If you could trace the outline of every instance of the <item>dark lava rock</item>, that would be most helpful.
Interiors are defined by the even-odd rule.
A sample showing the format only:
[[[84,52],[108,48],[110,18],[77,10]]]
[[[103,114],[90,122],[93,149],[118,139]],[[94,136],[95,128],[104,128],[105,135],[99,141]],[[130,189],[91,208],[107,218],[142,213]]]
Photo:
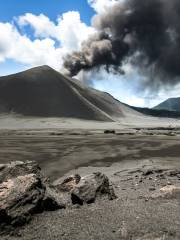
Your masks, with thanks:
[[[29,162],[15,162],[8,164],[0,166],[0,228],[9,225],[13,226],[22,225],[30,220],[33,214],[47,210],[55,210],[64,207],[61,201],[59,196],[53,188],[52,188],[45,182],[43,177],[40,172],[40,169],[36,163],[27,161]]]
[[[64,179],[65,180],[60,179],[56,180],[53,185],[58,191],[58,194],[61,195],[61,201],[64,203],[65,207],[72,207],[71,194],[72,191],[79,182],[81,178],[81,176],[77,174],[70,176]]]
[[[41,202],[43,200],[45,189],[42,185],[42,183],[40,179],[34,174],[27,174],[29,175],[20,176],[8,180],[0,184],[0,223],[2,224],[21,225],[26,222],[29,221],[31,215],[39,211]]]
[[[67,205],[73,205],[77,204],[82,205],[85,203],[89,204],[95,202],[96,199],[107,199],[112,200],[116,198],[113,187],[112,187],[107,176],[99,172],[86,176],[82,177],[81,176],[77,174],[69,177],[63,180],[58,180],[54,182],[55,187],[61,192],[63,193],[63,196]]]
[[[104,130],[104,134],[115,134],[116,133],[115,130]]]
[[[29,162],[15,162],[8,164],[0,165],[0,230],[7,229],[7,226],[15,227],[16,226],[20,226],[28,222],[34,214],[46,211],[53,211],[59,209],[65,208],[70,205],[78,204],[81,205],[85,203],[92,203],[98,198],[103,199],[105,198],[112,199],[116,198],[114,191],[109,181],[108,177],[101,173],[96,173],[83,177],[76,175],[68,177],[62,182],[60,184],[52,185],[42,176],[40,169],[36,163],[27,161]]]
[[[78,204],[82,205],[84,203],[93,203],[97,198],[101,198],[104,197],[110,199],[108,200],[112,200],[116,198],[113,187],[112,186],[109,182],[109,180],[107,176],[99,172],[86,176],[81,178],[81,179],[77,185],[74,188],[71,193],[71,197],[73,205],[74,204]]]

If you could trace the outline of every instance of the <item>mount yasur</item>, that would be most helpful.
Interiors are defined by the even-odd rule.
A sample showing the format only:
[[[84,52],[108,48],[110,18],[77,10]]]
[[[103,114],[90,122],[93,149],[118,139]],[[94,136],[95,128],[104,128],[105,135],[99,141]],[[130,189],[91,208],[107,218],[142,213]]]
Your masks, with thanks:
[[[86,86],[79,81],[76,81],[69,77],[67,77],[56,71],[50,67],[45,65],[45,66],[36,67],[16,74],[0,77],[0,113],[15,113],[27,116],[50,117],[78,118],[80,119],[102,121],[114,121],[124,117],[135,117],[143,114],[156,116],[169,117],[179,117],[179,114],[170,111],[136,108],[127,105],[115,99],[109,94],[105,92],[102,92]]]
[[[108,94],[83,85],[78,81],[74,81],[70,78],[64,76],[58,72],[47,66],[41,66],[19,73],[3,77],[0,78],[0,108],[1,112],[13,112],[25,115],[49,117],[67,117],[91,120],[108,121],[113,121],[118,118],[121,118],[127,115],[131,115],[135,116],[140,114],[139,113],[122,103],[118,101]]]

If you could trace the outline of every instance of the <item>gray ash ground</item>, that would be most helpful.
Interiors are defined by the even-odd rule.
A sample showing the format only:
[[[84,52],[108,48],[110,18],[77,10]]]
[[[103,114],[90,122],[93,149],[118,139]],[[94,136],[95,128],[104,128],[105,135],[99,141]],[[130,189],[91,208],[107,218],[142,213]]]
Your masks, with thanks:
[[[100,131],[86,133],[82,132],[74,134],[61,131],[60,135],[50,132],[15,131],[10,133],[6,132],[1,133],[0,144],[1,144],[0,155],[1,162],[8,162],[13,160],[32,159],[38,161],[45,173],[53,181],[60,177],[64,178],[74,173],[78,173],[83,176],[93,172],[100,171],[107,175],[112,183],[118,198],[112,201],[106,200],[102,201],[98,201],[92,204],[80,206],[75,206],[68,209],[62,209],[51,212],[45,212],[35,215],[30,223],[14,231],[7,235],[2,235],[0,239],[5,240],[13,239],[34,240],[39,239],[52,240],[56,239],[59,240],[96,240],[117,240],[121,239],[134,240],[180,240],[180,162],[179,158],[180,152],[180,137],[177,130],[166,130],[167,132],[161,129],[147,130],[135,130],[124,133],[106,135]],[[163,188],[168,192],[162,192]],[[152,131],[153,135],[149,136]]]

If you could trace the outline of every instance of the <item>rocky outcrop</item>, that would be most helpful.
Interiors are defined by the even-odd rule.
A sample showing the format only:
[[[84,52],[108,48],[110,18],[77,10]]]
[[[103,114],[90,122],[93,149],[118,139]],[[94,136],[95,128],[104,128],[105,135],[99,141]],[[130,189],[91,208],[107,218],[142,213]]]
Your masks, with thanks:
[[[33,162],[13,162],[13,163],[0,166],[0,223],[1,227],[8,224],[13,226],[20,225],[24,224],[30,220],[32,215],[36,213],[41,212],[45,210],[54,210],[65,207],[64,205],[60,200],[58,195],[54,189],[49,187],[47,183],[45,183],[44,179],[40,172],[38,165]]]
[[[73,204],[77,204],[82,205],[85,203],[89,204],[94,202],[98,199],[102,200],[103,199],[107,199],[112,200],[116,198],[113,187],[112,187],[107,176],[99,172],[82,177],[78,175],[71,176],[66,179],[61,183],[56,183],[56,187],[60,190],[65,192],[68,193],[68,199],[72,198],[71,199],[71,203]],[[70,202],[70,200],[67,201]]]
[[[20,225],[28,221],[30,217],[30,215],[40,210],[40,205],[43,199],[44,194],[45,190],[40,179],[35,176],[37,175],[33,174],[27,174],[29,175],[20,176],[8,180],[0,184],[0,221],[3,225],[3,223],[15,225]]]
[[[98,199],[109,199],[111,200],[116,198],[114,191],[107,177],[101,173],[96,173],[83,177],[77,174],[69,177],[60,182],[58,180],[56,184],[52,185],[42,176],[39,166],[35,162],[26,162],[14,162],[7,164],[0,165],[0,230],[7,226],[17,226],[22,225],[28,222],[34,214],[44,211],[53,211],[77,204],[81,205],[85,203],[91,203]]]

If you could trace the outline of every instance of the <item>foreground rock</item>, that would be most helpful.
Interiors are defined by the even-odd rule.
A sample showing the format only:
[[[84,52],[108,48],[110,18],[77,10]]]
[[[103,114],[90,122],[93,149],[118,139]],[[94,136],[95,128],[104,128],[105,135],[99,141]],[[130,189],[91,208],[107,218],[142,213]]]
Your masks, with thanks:
[[[66,192],[71,199],[72,204],[77,204],[82,205],[85,203],[89,204],[95,202],[96,199],[107,199],[112,200],[116,198],[113,187],[112,187],[107,176],[99,172],[97,172],[84,177],[80,177],[79,175],[75,175],[70,177],[66,179],[61,183],[57,183],[55,184],[58,189],[62,191]]]
[[[40,179],[35,176],[37,175],[31,174],[27,174],[29,175],[21,176],[16,177],[18,178],[13,178],[6,181],[1,184],[0,185],[0,223],[4,224],[3,223],[15,225],[20,225],[28,221],[30,217],[30,215],[38,211],[40,207],[41,202],[42,202],[45,190],[42,184]]]
[[[0,165],[0,229],[3,229],[8,226],[19,226],[28,222],[31,218],[33,214],[39,213],[45,211],[52,211],[77,204],[81,205],[85,203],[91,203],[98,199],[102,199],[107,198],[111,200],[116,198],[114,191],[108,180],[107,176],[101,173],[95,173],[85,177],[82,177],[78,175],[68,177],[62,182],[53,186],[48,183],[42,175],[40,169],[36,163],[32,162],[14,162],[9,164]]]
[[[5,165],[1,165],[0,170],[0,226],[10,225],[14,226],[21,225],[29,221],[32,215],[36,213],[41,212],[45,210],[55,210],[64,207],[57,195],[55,189],[49,187],[42,176],[40,172],[40,168],[33,162],[25,162],[27,163],[19,162],[15,162]]]

